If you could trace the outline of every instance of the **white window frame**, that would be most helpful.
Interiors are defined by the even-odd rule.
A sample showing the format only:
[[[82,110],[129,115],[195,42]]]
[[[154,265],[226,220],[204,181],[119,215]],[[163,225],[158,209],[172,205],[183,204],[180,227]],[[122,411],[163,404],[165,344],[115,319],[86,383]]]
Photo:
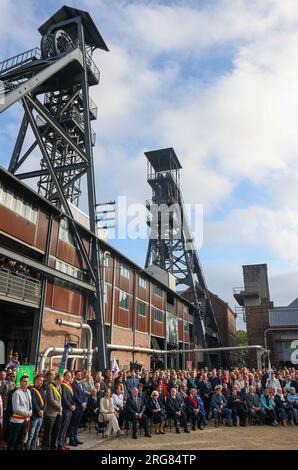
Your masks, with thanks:
[[[119,308],[129,311],[130,305],[130,297],[128,293],[122,290],[119,290]],[[124,300],[128,300],[128,307],[123,307],[121,304],[121,302]]]
[[[143,317],[147,317],[147,304],[145,302],[138,300],[138,315],[142,316]],[[145,313],[140,313],[139,306],[141,305],[145,306]]]
[[[128,267],[123,264],[120,264],[120,275],[125,278],[130,279],[130,271]]]
[[[154,306],[154,321],[161,323],[163,323],[163,311],[155,307]],[[156,320],[156,316],[155,314],[158,312],[160,312],[161,316],[161,320],[157,319]]]
[[[147,289],[147,279],[143,278],[145,277],[139,276],[139,287],[141,287],[145,289]]]

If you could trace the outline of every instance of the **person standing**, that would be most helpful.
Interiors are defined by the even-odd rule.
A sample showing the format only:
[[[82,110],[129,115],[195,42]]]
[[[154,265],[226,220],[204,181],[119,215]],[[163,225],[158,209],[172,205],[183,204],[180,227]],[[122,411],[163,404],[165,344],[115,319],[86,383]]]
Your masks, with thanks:
[[[72,385],[74,394],[74,398],[75,410],[73,411],[69,427],[69,435],[70,439],[68,444],[76,448],[80,444],[84,443],[80,441],[77,436],[78,430],[82,417],[83,413],[87,406],[85,398],[85,393],[83,388],[81,379],[82,379],[81,371],[75,371],[75,379]]]
[[[34,380],[34,385],[31,389],[32,409],[32,414],[30,422],[30,426],[26,448],[28,450],[35,450],[38,437],[41,426],[43,421],[44,413],[46,409],[46,394],[42,387],[43,383],[43,375],[37,375]]]
[[[63,379],[63,375],[57,374],[54,379],[54,381],[47,386],[46,393],[47,406],[45,414],[44,423],[44,436],[42,444],[42,449],[45,450],[57,450],[57,439],[59,434],[61,421],[62,410],[62,406],[61,385]]]
[[[20,387],[13,393],[12,400],[12,416],[10,420],[9,436],[7,448],[9,450],[16,450],[20,449],[21,445],[30,424],[30,419],[32,415],[32,403],[31,394],[28,388],[29,381],[28,376],[25,375],[20,378]]]
[[[62,409],[62,417],[60,430],[58,438],[58,450],[70,450],[66,445],[66,438],[72,415],[76,408],[74,398],[74,393],[73,388],[71,382],[71,374],[69,371],[65,371],[63,377],[63,381],[61,385]]]

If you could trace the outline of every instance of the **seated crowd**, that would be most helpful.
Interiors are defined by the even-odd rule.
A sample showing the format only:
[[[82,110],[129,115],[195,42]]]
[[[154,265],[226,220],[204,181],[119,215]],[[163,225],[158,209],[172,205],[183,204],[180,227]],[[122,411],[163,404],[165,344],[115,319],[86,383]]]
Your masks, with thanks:
[[[36,449],[38,440],[44,450],[51,449],[68,450],[67,444],[76,447],[82,443],[78,437],[78,429],[94,422],[97,430],[102,430],[106,438],[112,435],[120,436],[131,427],[133,439],[138,439],[137,427],[144,429],[144,437],[151,437],[152,428],[155,434],[164,435],[166,427],[174,427],[177,433],[198,429],[203,430],[212,420],[215,427],[224,423],[227,427],[266,424],[275,426],[298,425],[298,371],[293,368],[284,368],[276,371],[235,368],[230,371],[220,369],[174,370],[139,371],[134,369],[129,372],[106,370],[93,375],[85,370],[79,371],[65,371],[63,375],[55,374],[51,371],[45,371],[35,377],[34,386],[28,388],[28,376],[21,377],[19,388],[15,386],[16,370],[8,367],[6,371],[0,372],[0,400],[3,404],[3,437],[8,449]]]

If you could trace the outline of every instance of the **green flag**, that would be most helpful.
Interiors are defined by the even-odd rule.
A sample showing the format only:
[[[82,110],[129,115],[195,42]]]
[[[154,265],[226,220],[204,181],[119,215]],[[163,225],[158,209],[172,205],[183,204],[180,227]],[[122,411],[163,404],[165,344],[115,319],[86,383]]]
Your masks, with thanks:
[[[22,365],[18,367],[17,372],[16,381],[16,385],[17,387],[20,386],[20,380],[21,376],[26,375],[28,376],[29,381],[29,385],[34,385],[35,365]]]

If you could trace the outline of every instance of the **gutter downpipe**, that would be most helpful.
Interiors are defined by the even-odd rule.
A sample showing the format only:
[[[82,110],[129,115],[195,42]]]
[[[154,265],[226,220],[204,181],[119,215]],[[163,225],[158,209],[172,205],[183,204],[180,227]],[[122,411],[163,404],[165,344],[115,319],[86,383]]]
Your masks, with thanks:
[[[74,322],[68,321],[61,319],[57,319],[56,322],[59,326],[68,326],[73,327],[79,329],[84,329],[88,332],[87,347],[87,371],[91,373],[92,363],[92,357],[93,353],[92,349],[93,339],[93,335],[92,330],[89,324],[80,322]]]

